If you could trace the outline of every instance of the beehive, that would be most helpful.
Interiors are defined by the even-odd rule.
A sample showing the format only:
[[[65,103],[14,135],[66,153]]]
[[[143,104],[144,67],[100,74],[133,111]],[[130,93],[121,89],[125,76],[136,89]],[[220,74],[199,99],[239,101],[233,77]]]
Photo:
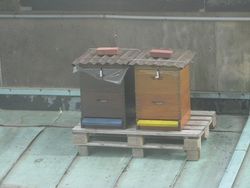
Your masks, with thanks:
[[[176,130],[181,130],[184,125],[186,124],[190,117],[190,113],[191,109],[190,104],[190,88],[189,65],[194,55],[191,51],[185,51],[177,50],[173,52],[172,57],[170,51],[168,49],[166,58],[161,54],[158,59],[157,54],[152,55],[149,51],[145,51],[138,55],[130,64],[135,66],[135,82],[136,104],[136,117],[137,127],[143,129],[153,129]]]
[[[125,128],[127,119],[134,115],[129,113],[132,112],[131,108],[133,108],[134,102],[134,90],[133,69],[129,68],[128,63],[139,54],[139,50],[133,49],[102,48],[95,49],[90,49],[80,57],[73,62],[73,64],[80,74],[81,104],[81,127],[108,128]]]

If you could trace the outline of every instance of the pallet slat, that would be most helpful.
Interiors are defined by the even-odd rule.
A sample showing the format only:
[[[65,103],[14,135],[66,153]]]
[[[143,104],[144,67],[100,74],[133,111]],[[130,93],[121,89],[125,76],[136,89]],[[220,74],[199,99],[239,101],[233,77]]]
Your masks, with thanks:
[[[190,130],[172,131],[166,132],[160,131],[142,130],[137,130],[134,128],[132,128],[124,130],[112,129],[99,129],[81,128],[79,125],[73,128],[73,134],[89,133],[90,134],[105,134],[124,135],[134,135],[153,136],[158,136],[177,137],[188,137],[197,138],[201,136],[201,131],[199,130]]]
[[[176,150],[183,150],[183,146],[178,144],[160,144],[154,143],[152,144],[146,144],[142,147],[144,148],[151,149],[161,149]]]
[[[216,112],[214,111],[199,111],[193,110],[195,111],[191,111],[191,115],[194,116],[212,116],[216,114]]]
[[[191,115],[190,120],[197,120],[208,121],[212,121],[212,117],[200,116],[192,116]]]
[[[127,148],[137,148],[134,146],[130,146],[125,142],[121,142],[103,141],[92,141],[85,144],[80,145],[82,146],[86,146],[103,147],[110,147]],[[165,144],[152,143],[148,144],[145,144],[140,147],[138,145],[138,148],[149,149],[158,149],[179,150],[183,150],[183,146],[180,144]]]
[[[201,125],[194,125],[196,126],[190,125],[186,125],[185,128],[185,130],[194,130],[192,129],[199,130],[204,130],[205,127]]]
[[[212,117],[212,123],[210,124],[210,128],[213,129],[216,127],[216,112],[214,111],[191,111],[191,119],[193,115],[194,116],[198,116],[207,118],[208,117]]]
[[[209,121],[192,121],[192,120],[188,122],[187,125],[194,126],[194,127],[197,126],[205,126],[205,127],[210,125],[211,121],[207,122]],[[185,131],[185,126],[184,129]]]
[[[82,145],[91,146],[95,146],[99,147],[97,146],[101,147],[99,146],[104,147],[115,147],[124,148],[128,148],[128,144],[125,142],[121,142],[115,141],[117,142],[107,141],[93,141],[89,142],[85,144]]]

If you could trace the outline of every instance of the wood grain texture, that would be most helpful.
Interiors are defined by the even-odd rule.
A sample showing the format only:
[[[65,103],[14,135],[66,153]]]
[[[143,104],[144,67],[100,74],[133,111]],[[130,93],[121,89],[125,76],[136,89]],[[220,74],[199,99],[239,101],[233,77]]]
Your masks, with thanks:
[[[179,125],[178,129],[181,129],[189,121],[191,113],[190,96],[190,86],[189,65],[182,69],[165,68],[159,68],[151,66],[145,67],[146,66],[139,67],[139,66],[135,68],[135,81],[136,103],[136,116],[137,120],[140,119],[165,120],[179,120]],[[156,76],[160,76],[157,80]]]
[[[126,122],[128,118],[135,118],[135,110],[134,104],[135,106],[134,87],[134,73],[132,68],[129,68],[127,71],[123,81],[119,84],[115,84],[110,82],[95,78],[91,76],[84,72],[81,72],[80,76],[81,96],[81,114],[82,112],[81,118],[118,118],[123,120],[123,128],[125,128]],[[106,69],[111,68],[127,68],[127,67],[116,65],[105,66]],[[87,68],[99,68],[102,66],[92,65]]]
[[[181,111],[181,124],[180,126],[182,127],[189,121],[191,114],[190,94],[190,80],[189,69],[189,65],[180,71],[180,105]]]
[[[126,129],[97,129],[85,128],[81,128],[81,126],[75,126],[72,130],[73,134],[80,134],[84,133],[97,134],[119,135],[135,135],[154,136],[161,136],[166,137],[164,136],[171,137],[179,137],[194,138],[198,138],[203,134],[203,130],[199,129],[201,128],[196,128],[196,126],[192,126],[192,129],[183,130],[179,131],[171,131],[167,132],[161,131],[156,131],[158,130],[153,131],[141,130],[137,130],[135,127]]]
[[[88,146],[95,147],[105,147],[122,148],[135,148],[136,146],[132,146],[125,142],[109,141],[92,141],[82,145],[78,145],[78,147]],[[148,143],[141,146],[138,146],[139,148],[148,149],[158,149],[175,150],[183,150],[183,145],[181,144],[172,144],[154,143]]]
[[[178,91],[178,84],[179,86],[178,79],[179,75],[178,71],[168,71],[163,69],[159,69],[160,78],[159,79],[155,79],[157,68],[155,67],[156,68],[148,69],[141,69],[137,68],[136,67],[135,72],[136,94],[147,93],[149,94],[154,93],[161,93],[176,94]]]
[[[158,94],[152,95],[154,94],[148,94],[144,95],[138,94],[136,99],[136,103],[137,119],[161,119],[174,120],[178,119],[180,113],[179,108],[178,109],[179,105],[178,97],[177,95],[163,94]]]
[[[183,130],[175,131],[165,131],[155,130],[149,131],[136,129],[135,126],[124,130],[106,129],[94,129],[82,128],[79,126],[74,127],[72,131],[74,138],[78,141],[74,143],[78,146],[105,147],[131,148],[132,148],[132,157],[144,157],[144,149],[164,149],[183,150],[187,152],[187,160],[198,160],[200,156],[201,142],[201,138],[207,138],[209,133],[209,126],[212,120],[212,117],[209,117],[210,121],[207,121],[208,117],[206,117],[205,120],[200,120],[200,118],[188,122],[189,126],[185,126]],[[161,137],[167,138],[166,142],[161,142],[164,140],[149,140],[152,136],[160,138]],[[171,139],[182,139],[184,142],[173,143]],[[120,138],[126,136],[127,140],[123,139],[113,140],[114,137],[119,135]],[[109,135],[109,139],[107,136],[104,141],[101,137],[97,138],[100,135]],[[91,137],[87,143],[85,138],[87,134]],[[80,138],[82,134],[83,138]],[[171,142],[168,141],[171,140]]]
[[[179,113],[180,113],[178,108],[179,102],[177,92],[178,94],[178,72],[172,70],[168,71],[164,69],[158,69],[160,78],[159,79],[155,79],[157,68],[145,69],[146,68],[140,69],[138,66],[135,70],[135,79],[136,87],[135,85],[136,99],[136,107],[137,119],[163,119],[174,120],[178,119]]]
[[[191,115],[194,116],[202,116],[200,117],[208,116],[212,117],[212,124],[210,126],[211,129],[214,129],[216,127],[217,121],[216,112],[214,111],[191,111]]]
[[[118,93],[112,93],[98,92],[100,93],[94,92],[85,92],[82,97],[83,107],[83,116],[86,117],[112,117],[116,118],[117,117],[121,117],[125,116],[125,100],[123,95]]]

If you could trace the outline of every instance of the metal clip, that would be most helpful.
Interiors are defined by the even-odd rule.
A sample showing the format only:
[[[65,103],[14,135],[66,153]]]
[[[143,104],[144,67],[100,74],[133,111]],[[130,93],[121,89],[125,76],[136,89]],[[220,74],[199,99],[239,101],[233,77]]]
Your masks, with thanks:
[[[156,71],[155,79],[159,79],[160,77],[160,72],[158,68]]]
[[[103,72],[102,68],[100,68],[99,75],[100,78],[103,78]]]
[[[77,73],[79,70],[79,66],[75,65],[77,66],[73,66],[73,73]]]

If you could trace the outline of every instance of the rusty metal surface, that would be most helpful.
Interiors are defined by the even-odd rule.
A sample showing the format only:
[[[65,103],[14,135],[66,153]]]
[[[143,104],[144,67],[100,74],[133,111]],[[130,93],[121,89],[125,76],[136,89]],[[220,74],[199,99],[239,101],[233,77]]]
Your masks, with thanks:
[[[75,65],[90,65],[88,64],[97,65],[106,65],[104,64],[112,65],[117,64],[122,65],[126,65],[130,62],[135,58],[137,57],[137,56],[140,52],[140,50],[136,49],[124,49],[126,48],[121,49],[119,54],[110,56],[106,55],[100,56],[96,54],[96,50],[95,48],[91,48],[81,56],[75,60],[72,64]]]
[[[188,50],[174,50],[173,56],[172,57],[168,59],[160,58],[154,58],[149,55],[149,51],[147,50],[145,51],[144,51],[133,60],[129,65],[146,65],[165,66],[172,67],[183,68],[191,62],[195,54],[192,52]]]

